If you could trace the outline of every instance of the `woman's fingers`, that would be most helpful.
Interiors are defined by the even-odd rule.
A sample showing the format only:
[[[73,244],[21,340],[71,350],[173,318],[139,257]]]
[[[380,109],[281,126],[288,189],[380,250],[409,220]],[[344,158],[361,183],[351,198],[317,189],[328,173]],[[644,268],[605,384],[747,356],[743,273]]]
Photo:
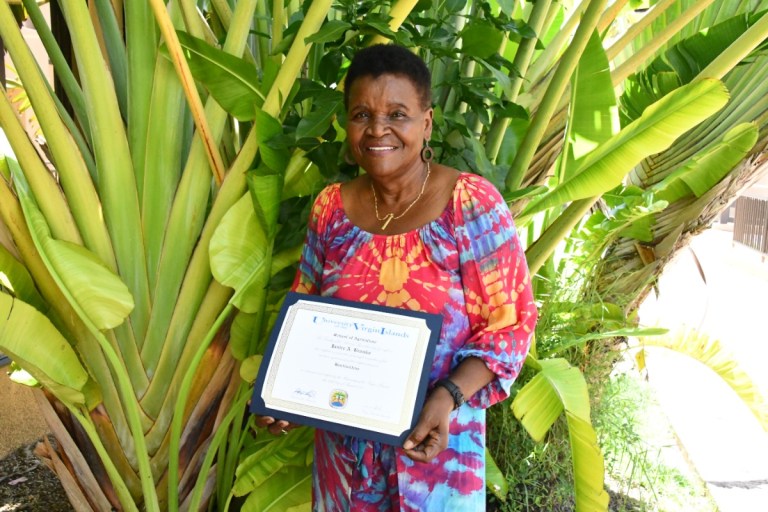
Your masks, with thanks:
[[[266,428],[272,435],[286,435],[291,430],[298,427],[298,425],[291,424],[290,422],[283,420],[276,420],[275,418],[266,416],[260,416],[256,418],[256,425],[262,428]]]
[[[448,426],[450,413],[453,403],[449,394],[447,398],[438,393],[433,393],[427,401],[422,411],[418,422],[404,443],[403,448],[408,456],[415,461],[426,462],[434,458],[447,447],[449,430]]]
[[[296,427],[287,421],[283,420],[278,420],[272,424],[268,428],[269,432],[274,435],[285,435],[292,429]]]
[[[420,421],[417,424],[406,440],[403,446],[405,451],[412,450],[419,446],[424,440],[430,432],[430,426],[425,425],[424,423]]]
[[[265,416],[256,416],[255,422],[258,427],[265,428],[269,427],[269,426],[275,422],[275,420],[273,417]]]
[[[413,460],[419,462],[427,462],[431,460],[444,450],[447,446],[447,436],[435,430],[429,432],[427,436],[417,445],[410,449],[405,449],[406,454]]]

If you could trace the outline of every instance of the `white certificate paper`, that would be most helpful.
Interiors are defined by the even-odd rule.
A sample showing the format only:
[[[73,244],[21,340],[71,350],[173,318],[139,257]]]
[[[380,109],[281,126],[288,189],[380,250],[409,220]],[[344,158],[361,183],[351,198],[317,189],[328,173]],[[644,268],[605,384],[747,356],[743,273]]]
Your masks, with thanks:
[[[260,413],[343,433],[398,444],[413,426],[423,403],[429,371],[440,326],[440,316],[312,296],[289,294],[274,330],[257,381],[253,402]]]

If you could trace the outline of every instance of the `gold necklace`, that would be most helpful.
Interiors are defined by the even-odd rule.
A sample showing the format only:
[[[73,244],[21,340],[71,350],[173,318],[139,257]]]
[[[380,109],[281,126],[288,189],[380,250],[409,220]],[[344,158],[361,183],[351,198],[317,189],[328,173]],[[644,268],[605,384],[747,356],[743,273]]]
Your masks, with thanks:
[[[398,220],[408,213],[408,212],[422,196],[425,190],[428,179],[430,175],[430,165],[427,161],[427,172],[420,191],[418,195],[401,214],[395,216],[394,213],[390,213],[382,217],[379,216],[377,196],[372,180],[370,186],[373,194],[375,215],[378,221],[384,221],[384,224],[380,227],[383,232],[392,220]]]

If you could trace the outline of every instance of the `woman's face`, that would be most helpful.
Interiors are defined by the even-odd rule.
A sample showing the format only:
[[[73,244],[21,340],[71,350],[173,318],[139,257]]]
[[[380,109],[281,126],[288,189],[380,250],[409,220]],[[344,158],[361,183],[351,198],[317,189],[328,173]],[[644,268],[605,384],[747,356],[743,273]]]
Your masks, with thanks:
[[[423,109],[419,92],[411,81],[404,76],[387,74],[374,78],[367,76],[360,77],[353,82],[349,92],[347,138],[353,156],[359,165],[375,179],[393,178],[414,171],[422,172],[424,166],[420,156],[424,141],[431,136],[433,112],[431,108]]]

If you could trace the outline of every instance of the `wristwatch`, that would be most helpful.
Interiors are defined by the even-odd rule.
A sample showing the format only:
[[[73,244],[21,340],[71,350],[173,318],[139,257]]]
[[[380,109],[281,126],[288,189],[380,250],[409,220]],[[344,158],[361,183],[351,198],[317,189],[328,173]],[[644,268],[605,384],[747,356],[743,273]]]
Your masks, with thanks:
[[[448,378],[443,379],[439,380],[435,383],[435,388],[442,387],[446,389],[451,395],[453,399],[454,403],[454,410],[458,408],[465,403],[465,399],[463,394],[457,385]]]

